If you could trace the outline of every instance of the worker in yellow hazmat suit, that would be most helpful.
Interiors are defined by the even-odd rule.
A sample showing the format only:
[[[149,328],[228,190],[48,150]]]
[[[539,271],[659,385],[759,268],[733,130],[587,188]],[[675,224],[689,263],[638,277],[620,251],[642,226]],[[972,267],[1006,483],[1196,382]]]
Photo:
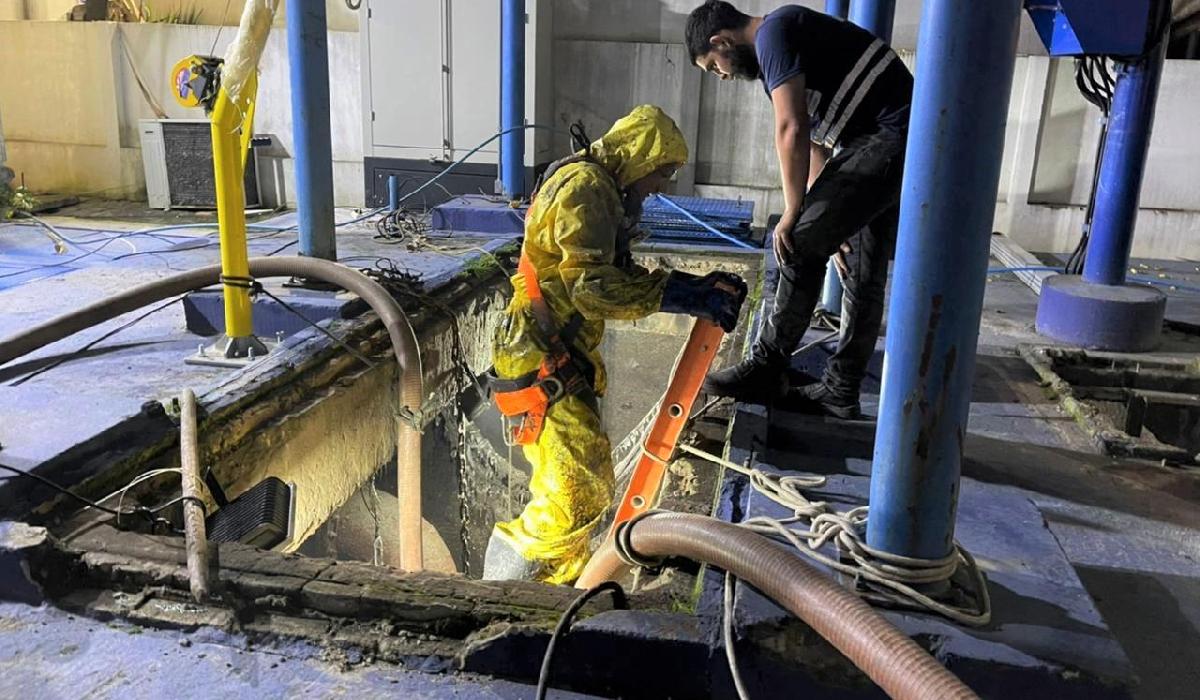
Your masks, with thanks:
[[[484,579],[535,579],[561,584],[576,580],[589,556],[589,536],[614,499],[614,480],[609,439],[602,427],[595,400],[606,390],[606,372],[598,350],[606,319],[639,319],[658,311],[689,314],[734,329],[747,286],[738,276],[718,271],[702,277],[679,272],[650,271],[633,264],[627,251],[645,198],[663,189],[687,158],[687,144],[674,122],[657,106],[640,106],[614,124],[609,133],[586,149],[551,166],[528,211],[520,268],[512,280],[515,293],[494,336],[492,390],[497,403],[512,425],[509,438],[522,446],[532,469],[530,502],[516,519],[496,524],[485,556]]]

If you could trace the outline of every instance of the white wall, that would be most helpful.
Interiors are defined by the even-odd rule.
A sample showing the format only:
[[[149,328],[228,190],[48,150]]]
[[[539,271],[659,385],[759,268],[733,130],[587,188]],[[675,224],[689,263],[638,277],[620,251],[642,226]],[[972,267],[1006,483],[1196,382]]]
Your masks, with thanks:
[[[151,93],[171,118],[201,118],[202,111],[180,107],[169,94],[168,71],[177,60],[193,53],[208,53],[215,43],[219,55],[233,39],[234,30],[213,27],[155,24],[0,21],[0,109],[5,114],[4,130],[9,152],[9,167],[22,174],[34,191],[93,193],[99,196],[144,198],[144,180],[136,120],[155,117],[139,89],[125,49]],[[331,110],[335,199],[338,205],[361,205],[363,193],[358,33],[330,32]],[[285,33],[273,31],[262,56],[255,134],[272,134],[278,143],[262,169],[267,186],[281,182],[284,201],[294,205],[291,118],[289,80]]]
[[[1022,59],[1016,70],[1005,153],[1005,173],[1000,192],[995,227],[1031,250],[1067,251],[1073,249],[1079,237],[1092,180],[1100,111],[1083,100],[1073,82],[1073,60],[1033,56]],[[1196,258],[1200,252],[1200,187],[1200,134],[1196,117],[1200,103],[1200,61],[1167,61],[1164,71],[1133,244],[1133,256]]]

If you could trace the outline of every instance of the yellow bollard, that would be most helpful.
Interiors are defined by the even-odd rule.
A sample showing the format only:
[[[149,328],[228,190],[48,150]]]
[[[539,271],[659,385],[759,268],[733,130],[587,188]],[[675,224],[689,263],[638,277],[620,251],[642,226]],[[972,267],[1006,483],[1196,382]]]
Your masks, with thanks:
[[[256,77],[250,76],[234,103],[223,86],[217,97],[211,120],[211,128],[222,269],[224,286],[225,333],[229,341],[226,356],[241,356],[244,345],[254,345],[253,336],[252,307],[249,291],[249,274],[245,216],[244,171],[252,125],[256,90]]]

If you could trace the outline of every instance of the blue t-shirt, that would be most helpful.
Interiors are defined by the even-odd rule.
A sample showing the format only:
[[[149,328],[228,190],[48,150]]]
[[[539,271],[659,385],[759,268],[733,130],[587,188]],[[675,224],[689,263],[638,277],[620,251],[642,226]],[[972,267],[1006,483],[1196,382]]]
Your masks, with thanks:
[[[907,128],[913,82],[911,74],[889,46],[862,28],[840,19],[800,6],[791,5],[777,9],[766,16],[755,37],[755,47],[762,74],[761,78],[768,96],[779,86],[798,75],[804,75],[812,141],[832,147],[856,137],[883,128],[902,130]]]

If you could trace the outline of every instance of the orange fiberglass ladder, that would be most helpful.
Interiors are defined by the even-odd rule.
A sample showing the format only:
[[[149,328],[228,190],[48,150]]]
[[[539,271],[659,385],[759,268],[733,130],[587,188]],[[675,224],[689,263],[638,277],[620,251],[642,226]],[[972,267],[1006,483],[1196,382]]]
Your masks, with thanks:
[[[679,437],[690,416],[696,398],[725,333],[717,324],[703,320],[696,320],[686,345],[673,371],[668,388],[658,408],[658,413],[647,437],[627,488],[618,506],[610,535],[614,535],[619,525],[646,511],[656,502],[665,476],[668,463],[674,454]]]

